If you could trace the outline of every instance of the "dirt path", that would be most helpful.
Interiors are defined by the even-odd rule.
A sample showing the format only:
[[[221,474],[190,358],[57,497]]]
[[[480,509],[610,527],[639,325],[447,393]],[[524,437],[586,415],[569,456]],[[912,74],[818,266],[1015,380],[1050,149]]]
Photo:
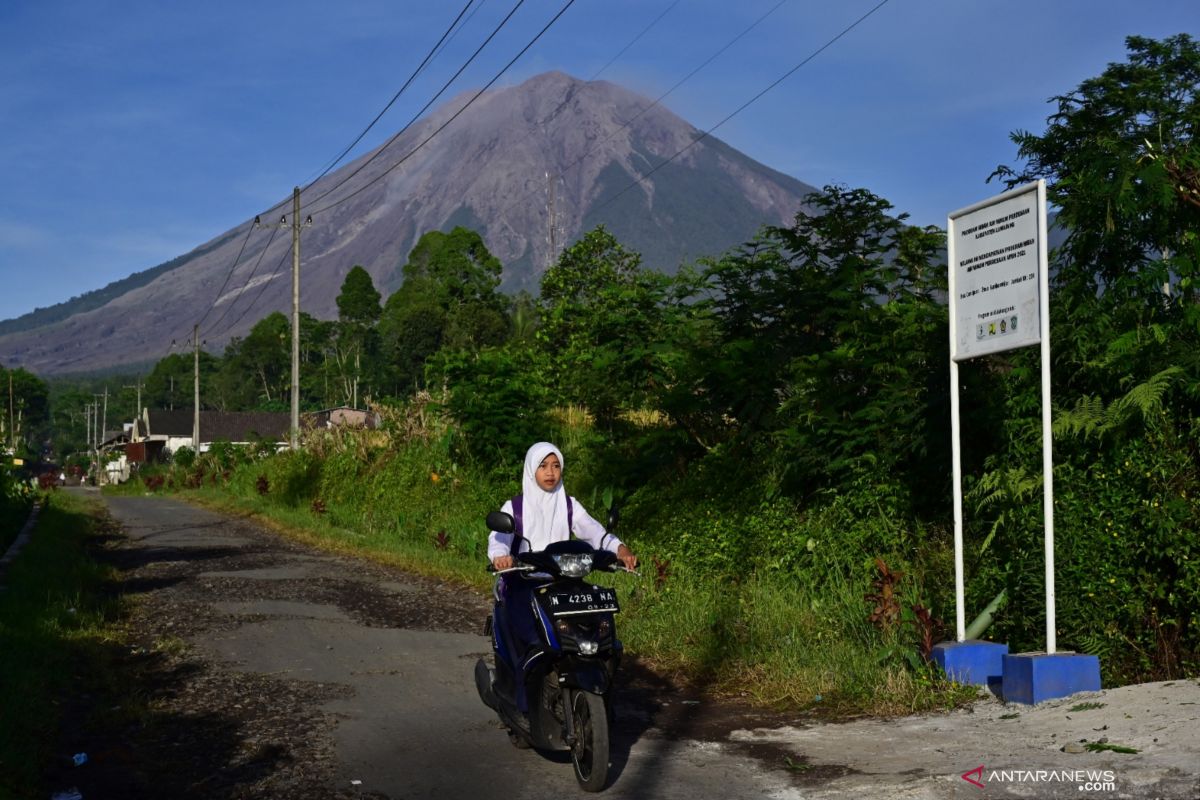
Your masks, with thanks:
[[[129,624],[135,647],[111,656],[122,677],[121,686],[91,686],[68,704],[68,725],[51,785],[78,788],[83,798],[541,798],[577,792],[568,764],[511,747],[489,711],[477,701],[470,670],[489,645],[478,632],[487,610],[484,599],[459,588],[301,546],[252,524],[160,498],[108,498],[108,507],[125,532],[106,543],[103,555],[121,570],[124,592],[136,601]],[[779,798],[1200,797],[1200,685],[1195,681],[1128,687],[1030,709],[986,701],[961,712],[896,720],[818,724],[695,699],[635,669],[626,672],[614,736],[613,781],[605,796],[620,798]],[[1102,740],[1140,752],[1063,752]],[[84,767],[70,765],[69,753],[88,752]]]

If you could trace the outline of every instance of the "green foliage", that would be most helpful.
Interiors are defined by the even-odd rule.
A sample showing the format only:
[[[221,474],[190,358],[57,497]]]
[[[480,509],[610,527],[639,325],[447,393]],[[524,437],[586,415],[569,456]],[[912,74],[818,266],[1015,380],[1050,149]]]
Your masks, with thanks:
[[[543,277],[535,338],[559,402],[581,404],[596,416],[605,428],[611,428],[619,412],[650,408],[683,415],[694,409],[675,395],[689,389],[687,350],[680,346],[690,337],[696,308],[692,301],[697,282],[691,270],[682,270],[675,278],[641,268],[639,255],[625,249],[602,227],[596,228],[566,250]]]
[[[378,321],[381,311],[380,305],[381,295],[375,287],[369,274],[363,267],[356,265],[348,272],[336,301],[340,320],[344,323],[365,327],[372,325]]]
[[[87,549],[99,532],[93,515],[77,507],[77,502],[60,494],[40,513],[36,533],[5,576],[5,590],[0,593],[0,667],[5,689],[0,695],[0,764],[0,797],[44,797],[60,787],[43,785],[53,760],[64,755],[54,743],[61,741],[59,727],[67,699],[96,691],[98,675],[110,669],[123,649],[119,633],[111,623],[118,609],[110,569],[88,559]]]
[[[487,463],[503,464],[518,461],[531,443],[547,438],[547,399],[540,385],[530,377],[529,360],[524,354],[505,349],[486,349],[474,354],[459,352],[446,354],[439,370],[451,387],[448,411],[462,429],[463,449],[466,453]]]
[[[768,228],[753,241],[707,266],[713,300],[707,302],[716,334],[701,352],[706,369],[703,388],[742,442],[765,436],[774,440],[787,463],[785,481],[794,488],[828,485],[861,474],[899,474],[924,487],[949,456],[943,421],[946,359],[945,310],[937,298],[944,287],[944,272],[932,265],[943,238],[937,231],[904,225],[905,215],[889,217],[890,204],[867,191],[830,187],[805,199],[815,213],[798,215],[792,228]]]
[[[172,452],[171,456],[171,460],[173,464],[184,469],[190,469],[196,462],[197,454],[193,448],[186,446],[181,446]]]
[[[50,419],[49,393],[47,383],[23,368],[7,369],[0,365],[0,390],[5,398],[3,413],[0,417],[0,446],[7,448],[11,442],[17,444],[17,455],[35,456],[40,454],[40,444],[45,438],[45,428]],[[10,386],[12,403],[8,403]]]

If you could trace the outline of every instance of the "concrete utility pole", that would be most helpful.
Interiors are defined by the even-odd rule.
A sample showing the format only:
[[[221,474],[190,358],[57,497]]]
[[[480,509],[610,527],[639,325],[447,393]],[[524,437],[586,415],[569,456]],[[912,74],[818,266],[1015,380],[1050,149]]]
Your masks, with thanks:
[[[299,381],[299,350],[300,254],[300,192],[298,187],[294,187],[293,202],[293,261],[292,284],[292,311],[291,398],[290,445],[294,451],[298,445]]]
[[[135,386],[124,385],[122,388],[135,388],[137,393],[136,406],[135,408],[134,419],[136,419],[142,414],[141,399],[141,393],[143,385],[139,377]]]
[[[108,388],[106,384],[104,395],[104,401],[100,436],[103,444],[103,439],[107,432],[107,412]]]
[[[559,236],[557,210],[557,178],[547,171],[545,175],[547,182],[547,214],[548,220],[547,241],[548,245],[547,270],[557,262],[559,243]]]
[[[14,400],[13,379],[11,370],[8,375],[9,391],[9,427],[10,449],[15,458],[15,445]]]
[[[199,366],[199,352],[198,323],[194,328],[193,340],[194,354],[194,399],[193,434],[192,440],[194,453],[199,454],[200,438],[200,399]]]

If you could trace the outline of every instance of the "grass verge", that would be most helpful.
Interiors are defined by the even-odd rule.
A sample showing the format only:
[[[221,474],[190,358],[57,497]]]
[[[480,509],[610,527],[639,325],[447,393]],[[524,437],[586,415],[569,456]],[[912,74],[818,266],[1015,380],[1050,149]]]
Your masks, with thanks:
[[[831,581],[819,586],[807,585],[790,575],[751,574],[737,580],[673,565],[668,576],[656,575],[652,562],[645,557],[641,581],[627,576],[592,576],[598,582],[618,586],[622,604],[621,635],[630,653],[677,681],[712,695],[741,697],[758,705],[793,711],[804,710],[833,717],[867,714],[884,716],[955,707],[978,697],[976,689],[947,682],[933,667],[914,667],[902,626],[884,634],[868,621],[869,607],[862,598],[870,586]],[[233,486],[210,486],[181,492],[182,497],[212,509],[252,517],[287,536],[329,550],[350,554],[484,590],[492,583],[476,547],[439,546],[433,531],[451,531],[451,542],[470,540],[469,530],[482,528],[475,490],[466,499],[447,495],[412,498],[413,507],[400,522],[384,523],[377,509],[360,509],[362,524],[354,524],[355,506],[331,502],[322,514],[305,505],[281,503],[276,496],[237,493]],[[412,518],[419,516],[424,534],[413,534]]]
[[[96,676],[111,673],[104,666],[109,658],[119,604],[108,590],[112,571],[88,558],[87,545],[99,533],[94,510],[82,501],[57,493],[43,508],[31,540],[8,571],[6,588],[0,592],[0,675],[4,678],[0,697],[0,798],[46,797],[47,787],[41,786],[42,777],[53,758],[70,758],[70,754],[56,753],[63,698],[86,691]]]

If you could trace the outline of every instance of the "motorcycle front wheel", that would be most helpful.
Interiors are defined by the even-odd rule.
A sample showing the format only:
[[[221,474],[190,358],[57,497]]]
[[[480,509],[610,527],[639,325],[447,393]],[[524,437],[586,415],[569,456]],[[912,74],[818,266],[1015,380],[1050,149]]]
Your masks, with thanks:
[[[586,691],[574,691],[572,695],[572,710],[575,739],[571,749],[571,757],[577,781],[584,791],[597,792],[603,789],[606,783],[609,763],[609,738],[608,717],[604,700],[601,696]]]

